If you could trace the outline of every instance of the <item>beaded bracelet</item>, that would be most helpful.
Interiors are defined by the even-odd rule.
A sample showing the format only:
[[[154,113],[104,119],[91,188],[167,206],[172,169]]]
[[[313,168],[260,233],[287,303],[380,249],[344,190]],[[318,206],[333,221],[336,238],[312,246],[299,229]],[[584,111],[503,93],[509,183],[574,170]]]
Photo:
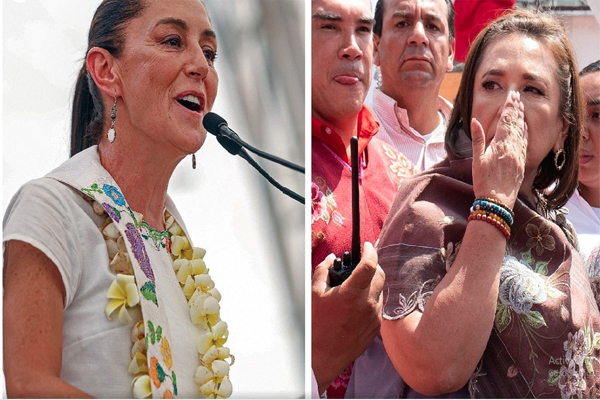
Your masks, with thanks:
[[[506,221],[499,215],[488,211],[482,210],[478,210],[471,212],[471,215],[477,216],[478,215],[485,216],[492,219],[496,221],[503,226],[506,230],[510,232],[510,227]]]
[[[494,204],[502,208],[508,212],[512,217],[514,217],[514,213],[512,209],[498,200],[494,198],[490,197],[478,197],[474,200],[481,200],[489,202]]]
[[[473,204],[470,210],[472,212],[478,210],[483,210],[488,211],[499,216],[511,227],[513,223],[513,217],[509,210],[506,210],[505,208],[487,200],[476,199]]]
[[[489,212],[483,211],[476,211],[472,212],[468,218],[468,221],[479,220],[487,222],[497,227],[503,234],[507,240],[510,239],[510,228],[502,218],[495,214]]]

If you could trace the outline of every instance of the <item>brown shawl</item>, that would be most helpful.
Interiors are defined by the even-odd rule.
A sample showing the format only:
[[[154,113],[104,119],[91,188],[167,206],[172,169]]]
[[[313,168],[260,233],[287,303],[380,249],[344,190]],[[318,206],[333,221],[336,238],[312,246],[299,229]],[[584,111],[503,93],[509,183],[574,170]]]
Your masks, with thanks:
[[[469,383],[470,397],[493,398],[585,397],[600,398],[600,316],[581,257],[573,248],[561,227],[551,220],[541,216],[525,201],[518,199],[514,208],[515,215],[511,238],[508,243],[501,273],[500,291],[493,330],[480,363]],[[406,180],[400,188],[381,233],[379,245],[379,262],[386,274],[383,317],[390,320],[402,318],[416,310],[423,312],[427,300],[454,261],[465,231],[470,207],[474,200],[471,172],[472,158],[460,160],[445,160],[431,170]]]

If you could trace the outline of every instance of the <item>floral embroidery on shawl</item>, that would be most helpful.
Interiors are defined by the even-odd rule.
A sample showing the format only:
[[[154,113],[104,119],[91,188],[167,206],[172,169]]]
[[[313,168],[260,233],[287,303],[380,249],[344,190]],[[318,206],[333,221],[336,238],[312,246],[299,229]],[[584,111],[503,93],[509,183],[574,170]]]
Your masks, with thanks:
[[[79,189],[95,201],[97,194],[103,194],[114,203],[101,202],[102,207],[115,224],[121,222],[123,213],[129,214],[134,222],[125,223],[125,236],[131,247],[133,255],[139,264],[143,273],[148,280],[139,287],[139,292],[145,300],[157,307],[159,306],[156,294],[156,286],[154,273],[144,243],[144,239],[148,240],[158,252],[163,248],[170,252],[170,232],[152,229],[145,221],[130,208],[123,195],[117,187],[109,184],[103,184],[101,190],[98,184],[94,183],[89,187]],[[170,344],[160,325],[154,325],[152,321],[148,319],[145,337],[145,344],[138,354],[134,354],[129,370],[132,374],[137,375],[132,384],[134,396],[143,397],[151,395],[151,388],[145,382],[139,374],[147,371],[155,387],[159,389],[166,379],[172,380],[173,392],[167,388],[163,394],[163,398],[171,398],[178,393],[176,375],[173,369],[173,359]],[[159,346],[161,356],[166,369],[157,357],[150,357],[149,368],[145,366],[147,350],[150,344]],[[128,276],[117,274],[117,279],[129,278],[134,286],[134,274],[130,267],[125,267],[122,272],[128,272]],[[128,252],[124,252],[121,264],[128,264]],[[125,296],[125,300],[117,299],[122,303],[129,298]],[[136,324],[134,332],[139,330]],[[134,292],[137,294],[137,287]]]
[[[138,229],[131,223],[127,223],[126,226],[127,230],[125,231],[128,240],[131,245],[134,256],[140,265],[142,270],[148,279],[155,285],[155,279],[150,263],[148,256],[146,252],[142,238],[140,233]]]
[[[527,242],[527,247],[531,249],[535,248],[537,255],[540,256],[546,250],[553,251],[555,248],[555,239],[550,235],[551,229],[549,224],[545,222],[542,222],[539,227],[532,223],[528,223],[526,227],[526,232],[530,238]]]
[[[561,392],[561,398],[571,398],[575,396],[582,398],[587,387],[586,378],[590,375],[594,374],[594,364],[600,363],[599,359],[593,355],[595,350],[600,350],[600,333],[595,333],[590,325],[585,328],[581,328],[576,333],[569,332],[567,340],[564,343],[565,356],[557,359],[551,359],[550,362],[556,365],[561,365],[560,370],[550,370],[548,377],[548,384],[552,386],[558,385]],[[599,386],[597,382],[595,386]]]
[[[400,293],[398,296],[398,307],[394,308],[393,312],[395,315],[392,319],[397,319],[405,317],[416,309],[423,313],[427,302],[427,301],[432,294],[435,287],[439,284],[439,280],[430,279],[422,284],[419,291],[411,294],[408,299]]]

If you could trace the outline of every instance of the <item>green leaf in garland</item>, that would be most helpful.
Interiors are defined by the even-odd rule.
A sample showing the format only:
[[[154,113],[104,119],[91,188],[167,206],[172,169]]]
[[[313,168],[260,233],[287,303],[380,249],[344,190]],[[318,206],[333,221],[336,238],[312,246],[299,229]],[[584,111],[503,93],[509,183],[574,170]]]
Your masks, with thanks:
[[[155,287],[153,283],[149,281],[144,284],[140,290],[140,291],[145,299],[150,301],[154,303],[157,307],[158,305]]]
[[[156,332],[156,338],[157,342],[161,340],[162,334],[162,327],[160,326],[158,326]]]
[[[176,396],[178,392],[177,387],[177,381],[175,371],[172,371],[172,380],[174,389],[174,393]]]

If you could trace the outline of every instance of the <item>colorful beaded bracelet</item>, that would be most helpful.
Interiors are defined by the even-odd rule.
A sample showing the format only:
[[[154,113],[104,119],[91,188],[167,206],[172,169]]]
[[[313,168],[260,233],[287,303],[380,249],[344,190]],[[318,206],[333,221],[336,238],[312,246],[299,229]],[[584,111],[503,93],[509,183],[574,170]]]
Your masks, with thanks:
[[[474,200],[481,200],[489,202],[499,206],[505,210],[513,217],[514,217],[514,213],[512,209],[498,200],[494,198],[490,197],[478,197]]]
[[[478,220],[487,222],[493,225],[499,229],[507,239],[507,241],[510,237],[510,227],[502,220],[501,222],[501,217],[484,211],[477,211],[470,214],[467,221]]]
[[[510,227],[504,219],[500,216],[494,213],[488,211],[482,210],[477,210],[472,212],[471,211],[471,215],[477,216],[478,215],[485,216],[492,219],[496,221],[503,226],[506,230],[510,232]]]
[[[513,223],[513,217],[509,211],[502,207],[492,202],[486,200],[476,199],[473,204],[470,210],[472,212],[478,210],[483,210],[488,211],[495,214],[499,216],[511,227]]]

